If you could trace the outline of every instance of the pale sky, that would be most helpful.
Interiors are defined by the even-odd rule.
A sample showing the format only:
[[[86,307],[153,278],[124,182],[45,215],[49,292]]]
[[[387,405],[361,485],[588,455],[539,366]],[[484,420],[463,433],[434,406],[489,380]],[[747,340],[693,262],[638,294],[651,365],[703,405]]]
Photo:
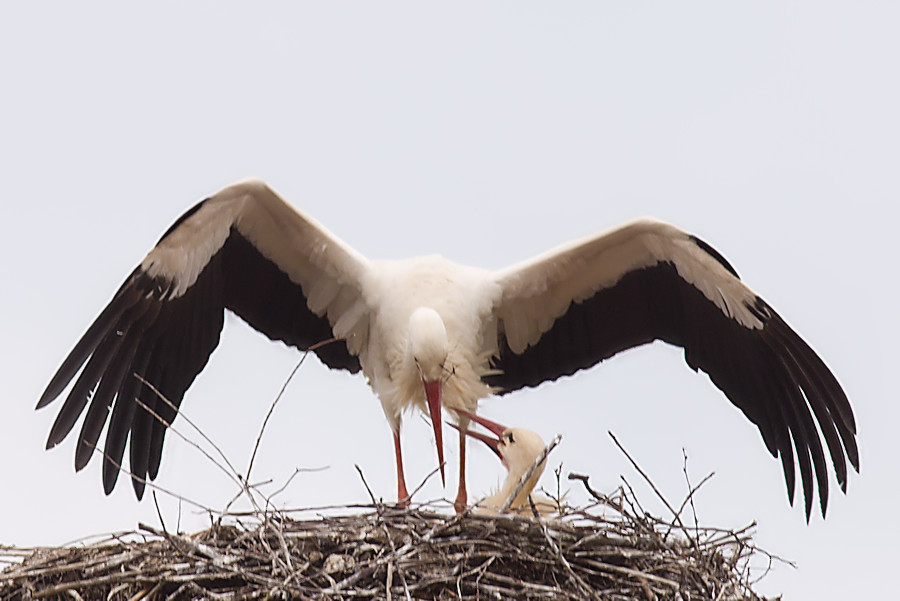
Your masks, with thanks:
[[[453,3],[237,3],[213,2],[102,3],[19,3],[0,6],[0,169],[4,183],[0,270],[0,408],[0,544],[49,545],[159,521],[150,497],[138,504],[124,476],[111,497],[103,496],[99,460],[73,474],[73,435],[50,453],[43,446],[61,401],[38,413],[32,409],[55,369],[134,266],[178,215],[201,198],[241,178],[257,175],[360,252],[376,259],[437,253],[464,263],[495,269],[645,214],[669,221],[709,242],[820,353],[847,391],[857,416],[862,474],[852,474],[847,497],[832,478],[828,517],[805,523],[800,496],[788,506],[780,463],[768,455],[758,431],[706,378],[687,369],[680,350],[660,344],[639,348],[558,383],[482,402],[482,415],[563,439],[550,464],[591,475],[594,487],[611,493],[625,475],[654,513],[666,514],[605,434],[612,430],[672,502],[685,496],[682,448],[694,483],[716,471],[696,499],[697,514],[706,525],[737,528],[757,520],[757,545],[799,564],[798,570],[778,565],[756,588],[791,599],[875,598],[893,585],[900,529],[893,505],[898,496],[897,318],[894,240],[898,216],[900,7],[888,2],[620,3],[457,2]],[[310,357],[289,387],[263,439],[253,477],[282,483],[296,467],[329,469],[299,475],[277,499],[290,507],[367,502],[368,496],[353,466],[358,463],[376,494],[391,502],[396,494],[391,437],[380,407],[362,377],[330,371]],[[182,408],[240,466],[246,466],[267,408],[300,356],[229,316],[222,343],[187,394]],[[169,434],[158,485],[220,509],[234,493],[232,484],[193,449]],[[414,415],[406,418],[403,440],[409,483],[418,483],[437,464],[429,425]],[[470,494],[487,493],[503,469],[487,450],[470,445]],[[420,494],[421,501],[455,495],[457,449],[447,434],[448,488],[433,479]],[[203,529],[207,518],[183,507],[181,529]],[[177,502],[159,499],[169,528],[179,519]],[[584,502],[580,488],[572,486],[571,501]],[[541,484],[556,486],[548,471]]]

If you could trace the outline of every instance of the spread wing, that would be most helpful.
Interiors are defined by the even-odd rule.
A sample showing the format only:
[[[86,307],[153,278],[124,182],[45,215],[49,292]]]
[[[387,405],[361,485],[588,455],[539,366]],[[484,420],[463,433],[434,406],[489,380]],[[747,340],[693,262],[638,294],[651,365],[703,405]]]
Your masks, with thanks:
[[[138,398],[167,424],[172,421],[188,387],[207,362],[218,343],[226,308],[231,310],[264,335],[304,350],[335,337],[344,339],[314,348],[314,352],[329,367],[356,372],[360,367],[357,355],[368,334],[367,315],[360,296],[360,279],[369,262],[308,217],[296,211],[261,181],[249,180],[227,188],[193,207],[174,223],[121,287],[68,355],[40,398],[38,409],[54,401],[75,379],[48,437],[47,449],[63,441],[87,406],[76,449],[75,466],[78,471],[88,463],[109,415],[104,455],[103,482],[107,494],[113,490],[129,436],[132,479],[136,495],[141,498],[146,478],[156,477],[167,426],[134,401]],[[140,375],[172,404],[164,402],[134,375]]]
[[[682,347],[689,367],[706,372],[712,381],[758,428],[771,455],[781,458],[789,496],[793,502],[795,479],[795,452],[803,484],[807,519],[812,509],[814,475],[823,516],[827,505],[828,473],[822,441],[823,437],[839,484],[846,492],[847,460],[858,470],[855,420],[844,390],[822,360],[774,310],[739,279],[736,272],[720,254],[703,241],[672,226],[645,219],[592,238],[579,241],[495,274],[504,294],[496,309],[500,350],[494,364],[499,373],[485,379],[504,393],[576,372],[627,349],[658,340]]]

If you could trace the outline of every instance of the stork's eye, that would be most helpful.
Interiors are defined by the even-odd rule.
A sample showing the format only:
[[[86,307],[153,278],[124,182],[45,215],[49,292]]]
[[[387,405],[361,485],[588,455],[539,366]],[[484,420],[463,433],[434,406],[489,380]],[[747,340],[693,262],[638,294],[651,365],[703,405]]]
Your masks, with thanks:
[[[445,382],[455,375],[455,365],[453,366],[449,369],[444,364],[443,371],[444,375],[443,380]]]
[[[515,441],[512,432],[509,432],[504,435],[504,438],[508,444],[512,444],[516,442]]]

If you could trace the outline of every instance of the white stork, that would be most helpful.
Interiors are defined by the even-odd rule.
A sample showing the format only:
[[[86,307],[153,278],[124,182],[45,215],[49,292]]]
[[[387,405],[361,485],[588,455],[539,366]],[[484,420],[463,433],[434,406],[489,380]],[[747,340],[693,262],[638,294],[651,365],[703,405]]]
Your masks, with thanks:
[[[460,409],[461,415],[483,426],[492,432],[496,438],[468,429],[466,434],[483,442],[495,453],[507,470],[507,477],[497,491],[487,496],[477,504],[481,512],[494,514],[499,513],[521,478],[531,469],[545,448],[544,442],[538,434],[531,430],[517,427],[511,428]],[[528,499],[536,485],[546,466],[546,457],[530,476],[509,506],[509,512],[532,516],[532,510]],[[548,514],[557,511],[557,505],[549,498],[541,497],[533,500],[540,514]]]
[[[645,219],[566,245],[498,272],[458,265],[437,255],[397,261],[369,261],[316,222],[288,205],[262,181],[248,180],[224,189],[193,207],[174,223],[123,284],[63,362],[38,402],[38,409],[52,403],[79,373],[49,433],[47,449],[62,442],[88,404],[75,452],[76,471],[87,465],[109,415],[103,470],[104,491],[112,491],[129,436],[131,481],[140,499],[146,478],[156,478],[167,426],[135,403],[137,397],[169,424],[177,413],[132,375],[139,374],[177,407],[217,344],[227,308],[265,335],[303,350],[311,348],[328,367],[364,373],[380,401],[393,432],[399,501],[407,501],[399,435],[403,410],[414,405],[430,412],[440,461],[443,466],[440,408],[474,410],[481,396],[504,394],[585,369],[623,350],[657,340],[682,347],[689,367],[702,370],[759,429],[769,453],[781,459],[789,497],[793,503],[796,456],[803,485],[807,519],[812,509],[814,475],[823,516],[827,507],[828,473],[822,439],[826,442],[838,483],[846,492],[848,460],[859,471],[855,421],[846,394],[824,363],[766,302],[743,284],[727,261],[707,243],[670,225]],[[457,507],[465,506],[465,435],[460,433],[460,470]],[[463,431],[468,419],[459,417]]]

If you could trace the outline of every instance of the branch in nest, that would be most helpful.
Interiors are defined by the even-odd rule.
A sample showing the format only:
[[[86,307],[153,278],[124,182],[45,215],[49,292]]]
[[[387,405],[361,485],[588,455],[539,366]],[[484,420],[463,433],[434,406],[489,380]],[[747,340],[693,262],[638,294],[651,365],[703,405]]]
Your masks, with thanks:
[[[11,563],[0,575],[0,599],[39,599],[63,596],[106,599],[115,588],[118,599],[153,594],[160,599],[183,594],[206,598],[290,597],[308,599],[368,598],[417,599],[515,598],[602,599],[707,598],[759,600],[751,587],[750,561],[762,554],[751,542],[750,528],[734,531],[697,526],[690,541],[678,530],[669,533],[671,522],[647,514],[615,513],[610,517],[581,508],[570,510],[554,520],[538,521],[511,515],[485,516],[440,514],[425,504],[404,510],[375,503],[377,510],[360,515],[347,506],[343,515],[294,520],[295,514],[266,512],[234,524],[222,524],[190,536],[172,534],[145,525],[129,539],[120,537],[88,545],[55,549],[0,549],[0,561]]]

